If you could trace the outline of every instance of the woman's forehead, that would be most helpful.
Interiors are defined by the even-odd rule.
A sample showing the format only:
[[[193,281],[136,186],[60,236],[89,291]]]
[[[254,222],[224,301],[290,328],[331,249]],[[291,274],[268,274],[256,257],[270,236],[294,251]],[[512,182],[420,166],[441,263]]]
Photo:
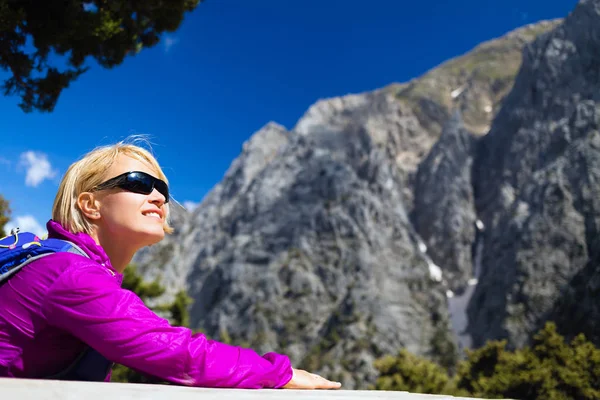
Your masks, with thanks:
[[[115,161],[108,170],[107,174],[111,176],[115,176],[121,174],[125,172],[134,171],[140,171],[148,173],[154,176],[158,176],[158,172],[152,164],[145,160],[141,160],[137,158],[123,154],[119,154]]]

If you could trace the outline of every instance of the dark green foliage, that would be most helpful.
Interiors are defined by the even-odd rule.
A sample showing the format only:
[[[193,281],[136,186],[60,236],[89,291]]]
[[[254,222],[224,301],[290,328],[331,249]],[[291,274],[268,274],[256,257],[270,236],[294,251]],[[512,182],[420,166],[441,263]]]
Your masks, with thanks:
[[[375,367],[379,370],[380,374],[376,382],[375,389],[382,390],[398,390],[409,391],[415,393],[441,393],[450,394],[452,382],[443,368],[432,362],[416,356],[403,349],[398,354],[396,357],[388,356],[378,359],[375,363]]]
[[[4,230],[4,226],[8,221],[10,217],[11,212],[8,201],[4,199],[4,197],[0,195],[0,238],[4,237],[7,234]]]
[[[34,1],[0,0],[0,68],[9,72],[10,77],[3,82],[2,89],[5,95],[17,95],[21,97],[20,107],[28,113],[34,109],[42,111],[52,111],[62,90],[88,69],[83,63],[90,56],[102,67],[111,68],[122,63],[126,56],[136,54],[143,48],[152,47],[158,43],[162,33],[176,31],[186,12],[193,11],[202,0],[148,0],[140,1],[118,0],[54,0]],[[62,61],[65,66],[61,68],[56,61]],[[64,56],[66,60],[57,60],[57,56]]]
[[[443,367],[453,373],[459,357],[457,346],[451,338],[451,335],[444,325],[440,324],[435,328],[435,330],[431,340],[431,356],[430,358]]]
[[[435,394],[445,394],[486,398],[496,398],[565,400],[572,399],[600,399],[600,351],[582,335],[577,336],[571,343],[566,343],[563,337],[557,333],[554,323],[549,322],[534,338],[532,345],[515,351],[506,351],[506,341],[490,341],[482,348],[467,352],[467,358],[458,364],[456,376],[450,378],[444,369],[434,364],[402,351],[397,357],[389,357],[378,360],[376,366],[380,373],[375,389],[386,390],[402,390]]]
[[[486,397],[493,396],[493,393],[509,391],[509,386],[517,385],[521,380],[514,381],[523,371],[525,360],[521,351],[512,353],[505,350],[506,341],[490,341],[482,348],[472,351],[467,351],[467,360],[459,365],[456,380],[456,385],[470,394],[480,397]],[[495,395],[498,397],[503,395]]]
[[[176,295],[173,303],[169,305],[167,310],[171,316],[171,321],[172,325],[189,327],[190,322],[190,318],[188,310],[193,300],[187,295],[185,291],[181,290]]]
[[[157,279],[152,282],[145,282],[137,272],[135,265],[130,265],[125,269],[122,287],[136,293],[145,303],[163,294],[165,289]],[[154,311],[167,317],[172,325],[189,327],[189,314],[188,310],[192,300],[184,291],[179,291],[176,295],[174,301],[169,304],[162,304],[152,307]],[[134,370],[118,364],[113,369],[111,377],[111,381],[116,382],[141,383],[165,383],[159,381],[152,377],[145,376]]]
[[[145,303],[149,300],[157,297],[163,294],[166,289],[160,285],[159,279],[156,279],[152,282],[145,282],[141,276],[137,273],[137,269],[135,265],[129,264],[124,271],[124,277],[122,285],[124,289],[130,290],[137,294]]]
[[[458,386],[469,390],[474,396],[485,397],[506,397],[520,399],[600,399],[600,350],[596,348],[581,335],[577,336],[570,344],[565,343],[563,337],[557,333],[554,323],[548,323],[535,337],[532,346],[511,353],[504,350],[505,342],[494,342],[477,351],[470,353],[467,362],[459,367],[459,375]]]

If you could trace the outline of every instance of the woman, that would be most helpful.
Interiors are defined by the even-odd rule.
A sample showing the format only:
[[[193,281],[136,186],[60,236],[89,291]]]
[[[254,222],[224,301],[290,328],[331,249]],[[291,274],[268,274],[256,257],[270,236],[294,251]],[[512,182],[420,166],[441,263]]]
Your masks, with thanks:
[[[109,362],[116,362],[162,380],[188,386],[254,388],[339,388],[340,384],[302,370],[292,369],[288,357],[273,352],[261,356],[252,350],[228,345],[207,339],[203,334],[193,334],[189,328],[172,326],[145,306],[137,295],[120,287],[123,271],[139,248],[157,243],[173,230],[168,224],[169,194],[166,177],[154,157],[145,149],[136,145],[121,143],[94,150],[70,166],[61,183],[53,205],[52,218],[47,224],[49,238],[66,239],[84,253],[59,252],[31,262],[0,287],[0,377],[86,379],[80,372],[91,365],[96,372],[101,368],[101,379],[108,381],[110,377]]]

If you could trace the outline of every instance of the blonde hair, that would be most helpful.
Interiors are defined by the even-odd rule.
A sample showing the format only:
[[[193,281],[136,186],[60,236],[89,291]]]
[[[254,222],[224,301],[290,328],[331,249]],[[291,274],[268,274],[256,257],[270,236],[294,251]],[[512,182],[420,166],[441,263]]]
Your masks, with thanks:
[[[105,179],[105,173],[121,154],[147,163],[153,167],[159,178],[168,183],[167,179],[156,159],[150,151],[134,143],[141,141],[149,145],[141,136],[135,136],[132,143],[127,143],[128,139],[112,145],[99,147],[89,152],[69,167],[60,184],[52,209],[52,219],[60,224],[66,229],[72,233],[84,232],[88,234],[92,233],[92,224],[85,218],[78,205],[77,200],[79,195],[84,192],[89,191]],[[165,233],[172,233],[173,229],[169,223],[169,203],[163,205],[165,212],[165,220],[163,227]]]

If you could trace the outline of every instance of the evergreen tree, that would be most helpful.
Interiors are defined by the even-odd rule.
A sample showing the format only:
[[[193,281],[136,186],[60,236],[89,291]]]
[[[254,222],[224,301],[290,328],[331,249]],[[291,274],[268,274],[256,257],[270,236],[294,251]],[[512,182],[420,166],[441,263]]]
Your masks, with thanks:
[[[510,352],[504,349],[506,342],[490,342],[482,348],[469,353],[467,360],[459,368],[457,386],[470,392],[473,396],[486,398],[501,397],[538,400],[600,399],[600,351],[582,335],[578,335],[570,344],[566,343],[563,337],[557,333],[555,324],[549,321],[542,330],[535,335],[532,346]]]
[[[443,367],[411,354],[404,350],[400,351],[397,357],[387,356],[376,361],[375,366],[380,373],[374,389],[387,390],[396,390],[435,394],[444,394],[485,398],[504,398],[542,400],[585,400],[600,399],[600,351],[580,333],[571,343],[566,343],[563,337],[557,333],[555,323],[549,322],[535,335],[531,346],[512,351],[506,350],[506,341],[490,341],[479,349],[467,351],[466,359],[458,363],[456,376],[450,377]]]
[[[88,57],[93,58],[101,67],[110,68],[120,65],[127,55],[135,55],[144,48],[155,46],[163,33],[175,31],[182,21],[185,13],[194,10],[202,0],[148,0],[140,1],[118,0],[54,0],[32,1],[0,0],[0,69],[7,71],[9,76],[1,87],[5,95],[18,95],[22,99],[19,105],[26,113],[34,110],[53,111],[61,91],[88,69],[84,64]],[[65,56],[65,60],[58,59],[56,55]],[[58,68],[59,64],[66,64],[66,68]]]
[[[1,194],[0,197],[0,238],[4,237],[7,233],[8,232],[5,232],[4,228],[10,217],[11,212],[10,209],[8,201],[4,199],[4,198]]]
[[[378,390],[394,390],[407,391],[415,393],[424,393],[451,394],[455,391],[452,383],[445,370],[440,366],[435,363],[412,354],[403,348],[396,357],[390,356],[386,356],[379,359],[375,362],[375,367],[380,371],[380,376],[378,377],[374,388]]]

